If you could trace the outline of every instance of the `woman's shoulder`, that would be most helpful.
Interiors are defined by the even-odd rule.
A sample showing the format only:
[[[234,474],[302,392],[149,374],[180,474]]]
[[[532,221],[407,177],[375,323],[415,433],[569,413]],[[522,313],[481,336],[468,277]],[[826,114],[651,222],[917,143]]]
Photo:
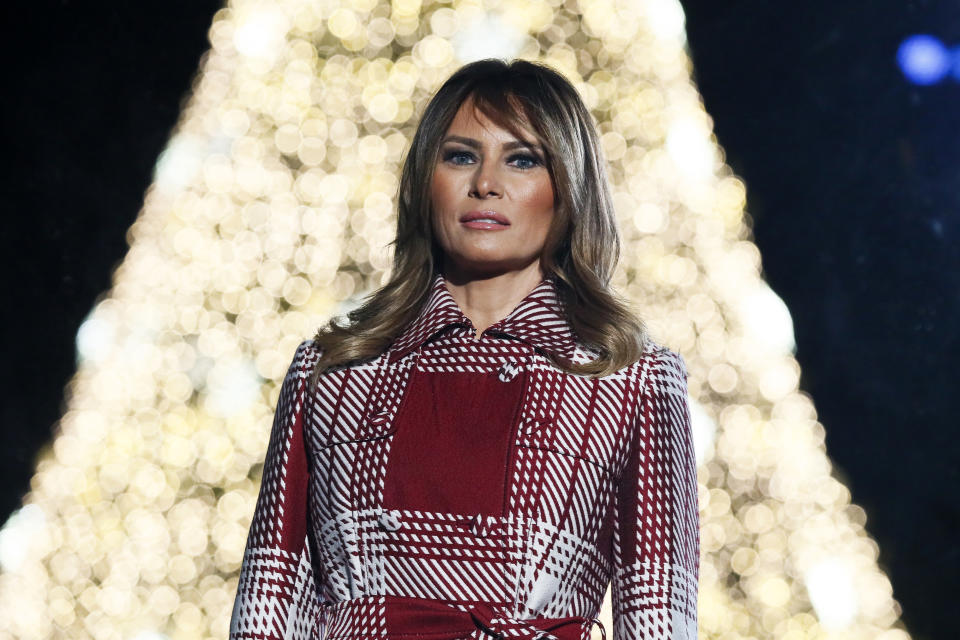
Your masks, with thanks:
[[[308,338],[301,341],[297,347],[290,366],[290,372],[296,372],[301,375],[311,376],[314,371],[324,352],[323,346],[314,338]],[[336,365],[321,372],[318,379],[331,375],[336,377],[348,370],[365,369],[378,368],[387,354],[386,350],[375,357],[360,361],[354,361]]]
[[[319,358],[322,351],[321,347],[317,344],[313,338],[306,338],[300,342],[296,349],[294,357],[295,360],[308,360],[312,358]]]
[[[640,387],[645,390],[644,395],[664,398],[670,396],[687,396],[687,385],[688,372],[684,358],[680,353],[654,341],[648,341],[641,356],[635,364]]]
[[[294,354],[288,370],[288,375],[309,376],[322,354],[322,350],[311,337],[301,341],[297,347]]]
[[[688,376],[686,365],[683,356],[678,352],[650,338],[646,338],[643,348],[638,358],[612,374],[616,377],[648,376],[652,373],[668,373],[685,378]],[[578,344],[573,360],[579,363],[588,361],[599,356],[599,351],[582,344]]]
[[[647,339],[644,349],[636,364],[642,367],[666,368],[671,369],[676,371],[685,377],[688,375],[685,361],[683,357],[679,352],[672,349],[653,340]]]

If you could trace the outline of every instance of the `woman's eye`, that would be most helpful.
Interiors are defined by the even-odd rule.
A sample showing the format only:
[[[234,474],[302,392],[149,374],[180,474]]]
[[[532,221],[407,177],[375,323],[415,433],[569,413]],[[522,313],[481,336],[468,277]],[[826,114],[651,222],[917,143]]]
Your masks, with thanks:
[[[451,150],[444,153],[444,161],[459,165],[470,163],[473,159],[473,155],[469,152],[460,150]]]
[[[509,160],[510,163],[521,169],[529,169],[539,165],[540,161],[537,157],[527,154],[519,154],[512,156]]]

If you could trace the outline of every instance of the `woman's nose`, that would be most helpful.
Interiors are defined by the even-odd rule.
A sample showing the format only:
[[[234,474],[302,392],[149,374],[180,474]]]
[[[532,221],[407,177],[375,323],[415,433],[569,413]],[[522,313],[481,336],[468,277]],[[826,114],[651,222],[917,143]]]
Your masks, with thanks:
[[[470,195],[477,198],[498,197],[502,194],[502,186],[495,167],[481,161],[477,166],[473,178]]]

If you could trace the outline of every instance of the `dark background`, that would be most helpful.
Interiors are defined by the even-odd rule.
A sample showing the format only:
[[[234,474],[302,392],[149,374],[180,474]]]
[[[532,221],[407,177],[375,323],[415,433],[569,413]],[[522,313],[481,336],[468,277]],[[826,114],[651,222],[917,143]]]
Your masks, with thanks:
[[[909,630],[917,640],[951,637],[954,620],[948,616],[960,587],[960,498],[957,494],[960,453],[949,403],[957,398],[960,209],[960,139],[957,111],[960,83],[912,88],[895,67],[895,52],[903,37],[923,31],[960,45],[960,2],[881,0],[869,4],[820,0],[804,2],[683,0],[696,79],[730,166],[747,183],[748,205],[768,282],[783,297],[793,314],[804,390],[812,394],[826,431],[828,452],[868,519]],[[126,251],[125,232],[139,211],[156,160],[177,118],[207,42],[206,33],[219,1],[199,0],[99,3],[62,0],[4,4],[2,138],[4,154],[0,182],[2,204],[3,312],[1,387],[7,394],[0,413],[0,522],[19,505],[37,454],[63,410],[63,388],[75,370],[75,333]]]

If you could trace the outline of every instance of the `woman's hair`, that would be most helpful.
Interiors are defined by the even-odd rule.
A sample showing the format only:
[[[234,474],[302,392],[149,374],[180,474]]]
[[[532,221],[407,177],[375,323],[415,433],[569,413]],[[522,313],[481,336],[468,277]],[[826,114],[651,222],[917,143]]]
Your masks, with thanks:
[[[419,314],[429,298],[435,271],[442,263],[444,253],[434,238],[431,221],[431,183],[440,144],[460,106],[469,100],[481,113],[522,139],[521,124],[539,136],[554,189],[554,214],[539,261],[545,276],[554,276],[560,301],[577,339],[598,353],[598,357],[580,365],[545,354],[557,366],[566,371],[591,376],[607,375],[639,359],[647,339],[646,327],[608,286],[620,254],[620,241],[602,153],[591,115],[573,86],[561,74],[544,65],[523,60],[503,61],[489,58],[464,65],[445,82],[426,106],[403,164],[398,193],[398,214],[392,273],[388,281],[348,314],[346,325],[333,318],[313,337],[322,354],[314,370],[314,378],[329,368],[378,356]]]

